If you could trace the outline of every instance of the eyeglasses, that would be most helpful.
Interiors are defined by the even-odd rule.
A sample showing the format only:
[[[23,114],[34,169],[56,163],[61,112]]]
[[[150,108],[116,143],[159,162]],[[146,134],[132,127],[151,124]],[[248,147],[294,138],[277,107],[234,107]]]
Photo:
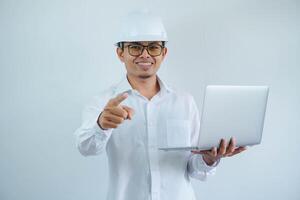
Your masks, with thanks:
[[[138,56],[142,55],[143,52],[146,47],[146,49],[149,55],[154,57],[157,56],[161,55],[163,47],[163,46],[159,44],[150,44],[146,46],[139,44],[129,44],[131,45],[124,46],[124,48],[128,47],[128,51],[131,56]]]

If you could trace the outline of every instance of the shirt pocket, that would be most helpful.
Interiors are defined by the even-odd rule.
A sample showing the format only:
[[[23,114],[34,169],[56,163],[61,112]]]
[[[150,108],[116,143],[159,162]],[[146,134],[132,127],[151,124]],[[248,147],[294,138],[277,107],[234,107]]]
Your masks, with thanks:
[[[167,143],[168,147],[183,147],[190,146],[190,137],[191,127],[190,122],[189,120],[175,119],[170,119],[172,120],[168,120],[166,125],[167,129]]]

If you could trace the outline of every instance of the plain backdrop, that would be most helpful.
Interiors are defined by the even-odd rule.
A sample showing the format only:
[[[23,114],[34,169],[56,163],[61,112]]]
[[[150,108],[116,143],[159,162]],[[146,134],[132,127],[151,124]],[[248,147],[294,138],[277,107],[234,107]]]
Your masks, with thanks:
[[[82,157],[76,148],[73,133],[80,125],[81,110],[91,97],[124,78],[125,74],[124,67],[115,54],[114,40],[117,32],[120,19],[130,11],[137,9],[147,9],[160,15],[164,22],[169,35],[168,54],[159,72],[160,76],[172,86],[189,92],[194,96],[201,112],[204,89],[207,84],[270,85],[270,92],[262,143],[235,157],[223,159],[217,170],[217,174],[206,182],[192,180],[198,199],[263,200],[268,199],[279,200],[283,199],[300,200],[300,163],[299,148],[300,134],[299,129],[300,119],[300,0],[224,0],[149,1],[129,0],[125,1],[75,0],[0,0],[0,193],[0,200],[78,200],[83,199],[96,200],[105,199],[108,182],[108,170],[106,154],[92,157]]]

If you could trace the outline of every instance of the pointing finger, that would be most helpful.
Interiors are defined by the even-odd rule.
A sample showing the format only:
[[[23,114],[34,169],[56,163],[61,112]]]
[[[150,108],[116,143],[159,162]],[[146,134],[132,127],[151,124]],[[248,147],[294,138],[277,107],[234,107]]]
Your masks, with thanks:
[[[128,93],[122,93],[116,96],[116,97],[109,100],[108,105],[109,106],[117,106],[128,97]]]

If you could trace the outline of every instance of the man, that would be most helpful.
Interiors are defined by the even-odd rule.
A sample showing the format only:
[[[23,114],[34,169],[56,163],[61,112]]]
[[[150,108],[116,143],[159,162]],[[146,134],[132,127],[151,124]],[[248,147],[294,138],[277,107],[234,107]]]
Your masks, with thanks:
[[[107,200],[191,200],[195,199],[190,182],[190,177],[202,180],[213,174],[220,158],[234,155],[243,151],[244,147],[236,148],[234,138],[227,144],[225,140],[221,140],[219,147],[204,151],[194,152],[182,151],[166,152],[158,150],[158,147],[168,144],[173,140],[183,145],[191,144],[196,145],[199,132],[199,116],[197,107],[191,95],[176,90],[170,87],[157,76],[157,72],[167,53],[167,34],[160,19],[146,12],[136,12],[130,14],[125,20],[121,29],[121,37],[117,43],[117,54],[120,60],[125,64],[127,75],[123,81],[101,94],[95,97],[92,103],[87,106],[83,113],[83,122],[81,127],[76,131],[77,145],[80,152],[86,156],[99,154],[105,149],[108,155],[110,183]]]

